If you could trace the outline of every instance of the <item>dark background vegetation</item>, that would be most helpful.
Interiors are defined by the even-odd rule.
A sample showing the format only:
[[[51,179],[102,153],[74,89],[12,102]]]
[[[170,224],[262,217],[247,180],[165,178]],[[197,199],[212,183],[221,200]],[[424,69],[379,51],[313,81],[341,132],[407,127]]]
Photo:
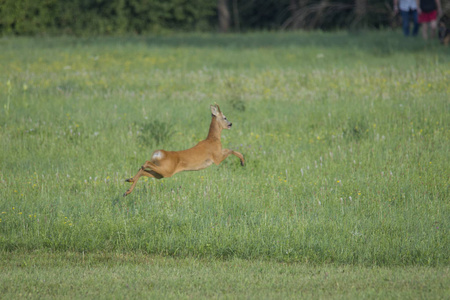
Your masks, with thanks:
[[[163,1],[159,0],[0,0],[0,35],[61,35],[87,35],[136,33],[134,34],[159,33],[174,31],[205,31],[242,32],[260,30],[271,30],[314,29],[329,30],[347,28],[351,29],[366,28],[383,28],[397,26],[398,18],[393,15],[392,0],[167,0]],[[443,1],[444,9],[449,10],[448,1]]]

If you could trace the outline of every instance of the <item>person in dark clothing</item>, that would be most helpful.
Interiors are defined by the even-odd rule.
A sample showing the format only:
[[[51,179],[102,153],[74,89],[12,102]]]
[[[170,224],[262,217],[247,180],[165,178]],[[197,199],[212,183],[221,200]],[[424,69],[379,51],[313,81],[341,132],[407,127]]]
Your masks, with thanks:
[[[441,5],[440,0],[417,0],[418,14],[419,12],[418,20],[422,27],[422,36],[427,41],[428,37],[433,38],[436,36],[437,24],[437,19],[442,13]],[[430,35],[428,34],[430,30]]]
[[[394,12],[395,14],[400,13],[402,20],[402,26],[403,32],[405,36],[410,36],[410,20],[413,24],[412,36],[416,36],[419,30],[418,15],[417,8],[417,4],[416,0],[393,0]]]

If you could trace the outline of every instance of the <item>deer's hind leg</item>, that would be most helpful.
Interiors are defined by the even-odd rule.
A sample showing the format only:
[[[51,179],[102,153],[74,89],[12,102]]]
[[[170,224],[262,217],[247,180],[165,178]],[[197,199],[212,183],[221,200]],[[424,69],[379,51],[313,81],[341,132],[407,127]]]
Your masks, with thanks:
[[[132,184],[130,188],[123,194],[124,197],[131,193],[136,185],[139,178],[143,176],[159,179],[164,177],[152,170],[144,170],[142,167],[133,178],[126,179],[126,182],[131,182]]]

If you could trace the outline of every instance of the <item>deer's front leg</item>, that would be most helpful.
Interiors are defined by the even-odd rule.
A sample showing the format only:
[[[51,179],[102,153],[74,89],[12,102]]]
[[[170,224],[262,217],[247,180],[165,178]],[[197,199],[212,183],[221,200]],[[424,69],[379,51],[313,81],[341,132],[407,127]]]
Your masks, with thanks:
[[[237,156],[240,160],[241,166],[244,166],[245,164],[244,158],[243,154],[242,154],[239,152],[231,150],[233,155]]]
[[[234,155],[240,159],[241,166],[243,166],[245,165],[244,156],[239,152],[233,150],[227,149],[222,149],[222,157],[221,157],[219,162],[216,162],[217,165],[225,159],[231,154]]]

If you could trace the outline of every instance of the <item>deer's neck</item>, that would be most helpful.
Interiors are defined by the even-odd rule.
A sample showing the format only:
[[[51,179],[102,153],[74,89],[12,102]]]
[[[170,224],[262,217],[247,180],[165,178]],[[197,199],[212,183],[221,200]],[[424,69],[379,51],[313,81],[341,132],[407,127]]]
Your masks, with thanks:
[[[214,140],[219,140],[220,142],[221,137],[221,133],[222,129],[219,125],[216,119],[216,117],[212,117],[212,118],[207,139]]]

